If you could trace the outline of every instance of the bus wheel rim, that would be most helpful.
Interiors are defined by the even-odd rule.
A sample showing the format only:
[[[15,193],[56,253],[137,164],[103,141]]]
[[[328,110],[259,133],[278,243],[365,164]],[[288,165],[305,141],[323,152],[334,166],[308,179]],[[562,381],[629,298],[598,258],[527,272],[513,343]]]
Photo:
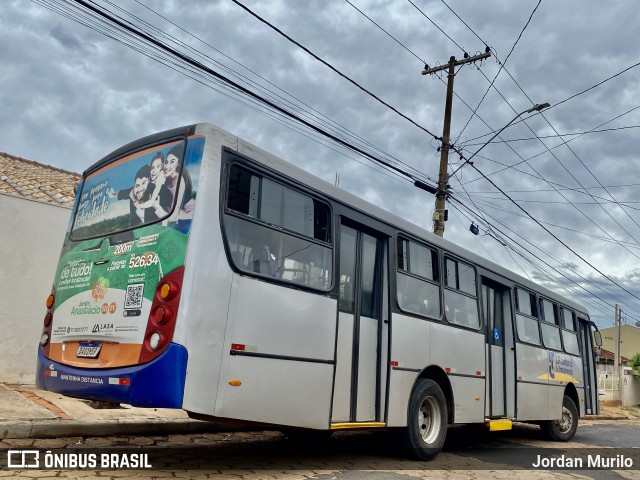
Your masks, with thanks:
[[[558,423],[558,427],[561,432],[564,433],[568,432],[571,428],[573,423],[573,417],[571,411],[567,407],[563,406],[562,413],[562,418]]]
[[[422,440],[429,445],[435,442],[439,434],[441,427],[441,416],[440,407],[437,401],[434,397],[429,396],[423,400],[418,413],[418,427]]]

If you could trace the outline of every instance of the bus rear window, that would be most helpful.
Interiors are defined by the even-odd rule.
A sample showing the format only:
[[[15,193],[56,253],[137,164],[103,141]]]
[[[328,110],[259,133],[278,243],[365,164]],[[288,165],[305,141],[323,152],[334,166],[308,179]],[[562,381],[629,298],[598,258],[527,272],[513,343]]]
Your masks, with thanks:
[[[177,191],[180,184],[180,175],[185,149],[185,141],[176,141],[140,151],[115,161],[92,173],[84,179],[77,207],[75,211],[71,239],[76,240],[111,235],[126,230],[154,223],[166,219],[172,212]]]

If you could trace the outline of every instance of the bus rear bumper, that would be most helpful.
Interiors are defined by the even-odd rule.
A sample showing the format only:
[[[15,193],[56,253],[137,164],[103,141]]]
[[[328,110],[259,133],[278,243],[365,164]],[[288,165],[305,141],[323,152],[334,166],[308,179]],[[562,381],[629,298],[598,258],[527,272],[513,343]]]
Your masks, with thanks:
[[[183,346],[172,343],[159,357],[147,363],[130,367],[124,367],[109,369],[98,369],[70,367],[47,359],[39,347],[36,376],[36,386],[41,389],[79,398],[128,404],[139,407],[178,408],[182,407],[188,352]]]

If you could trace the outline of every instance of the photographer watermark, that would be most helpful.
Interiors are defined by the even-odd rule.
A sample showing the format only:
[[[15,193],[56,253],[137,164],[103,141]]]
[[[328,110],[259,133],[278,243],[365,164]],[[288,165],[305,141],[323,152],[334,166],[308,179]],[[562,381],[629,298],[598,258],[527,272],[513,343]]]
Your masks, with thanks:
[[[11,469],[51,469],[56,470],[79,469],[149,469],[153,467],[149,458],[149,453],[135,452],[103,452],[59,451],[27,449],[13,449],[7,451],[7,459],[6,468]]]

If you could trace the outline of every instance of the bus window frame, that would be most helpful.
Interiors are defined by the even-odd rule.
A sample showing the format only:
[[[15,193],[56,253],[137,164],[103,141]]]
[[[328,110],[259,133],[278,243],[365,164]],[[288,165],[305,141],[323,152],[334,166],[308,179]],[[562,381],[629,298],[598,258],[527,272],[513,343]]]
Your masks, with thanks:
[[[578,325],[577,314],[575,310],[565,306],[559,303],[558,307],[559,313],[560,311],[559,318],[561,323],[560,328],[561,337],[562,341],[563,349],[566,354],[574,356],[582,356],[582,346],[579,340],[579,335],[577,331]],[[564,331],[575,336],[578,347],[578,353],[569,352],[566,348],[564,338]],[[572,319],[575,330],[565,328],[564,315],[561,313],[566,310],[572,314]]]
[[[480,296],[478,292],[479,287],[477,266],[469,260],[462,259],[445,250],[442,256],[442,301],[442,314],[443,318],[448,325],[463,329],[469,331],[479,332],[484,334],[484,321],[480,304]],[[474,300],[476,307],[478,322],[478,327],[467,326],[463,324],[450,321],[447,316],[446,311],[446,291],[448,290]],[[460,280],[459,279],[459,271],[458,264],[461,262],[470,267],[474,271],[475,289],[475,296],[459,289]],[[456,287],[447,286],[446,280],[447,276],[446,265],[447,260],[455,261],[455,267]]]
[[[514,315],[515,321],[516,338],[518,343],[524,344],[544,349],[546,349],[543,343],[540,321],[538,314],[539,306],[538,308],[537,301],[538,295],[534,292],[515,283],[514,290],[515,306],[516,306]],[[517,323],[517,315],[520,315],[526,318],[531,319],[536,321],[538,329],[538,333],[539,343],[534,343],[521,339]],[[535,316],[519,311],[518,289],[520,289],[533,296],[532,309],[534,310]]]
[[[184,156],[187,151],[188,137],[185,133],[181,135],[168,137],[144,144],[124,152],[117,151],[118,154],[112,158],[107,157],[85,171],[82,175],[75,196],[76,200],[72,212],[72,223],[68,233],[69,240],[73,242],[80,242],[102,238],[110,238],[127,232],[157,224],[169,218],[174,212],[178,203],[178,192],[180,183],[179,181],[173,201],[171,210],[164,216],[155,221],[138,225],[132,226],[114,232],[100,234],[88,237],[76,238],[73,235],[77,218],[77,210],[81,196],[85,186],[85,182],[87,177],[126,157],[134,155],[139,152],[161,146],[176,141],[176,142],[183,141],[184,145],[183,159],[180,163],[179,178],[182,178],[183,170],[185,168],[185,160]]]
[[[558,304],[549,298],[538,295],[539,308],[541,315],[539,319],[542,346],[547,349],[560,352],[564,352],[564,347],[561,332]],[[554,328],[557,332],[560,343],[560,348],[556,348],[546,345],[543,332],[543,324]],[[548,302],[551,304],[554,316],[553,323],[548,321],[547,322],[544,306],[544,302]]]
[[[431,321],[442,322],[444,315],[444,303],[441,261],[442,256],[441,251],[425,242],[421,242],[411,238],[403,232],[398,232],[395,237],[394,253],[395,261],[395,268],[394,297],[398,310],[404,314],[415,316],[425,320]],[[398,297],[398,281],[399,275],[404,275],[415,279],[438,287],[439,304],[439,316],[435,317],[422,313],[404,309],[400,304]],[[399,251],[398,246],[399,241],[411,242],[430,251],[436,257],[435,268],[438,280],[434,281],[412,272],[400,268],[398,264]]]
[[[333,202],[322,194],[292,179],[285,174],[257,164],[249,157],[223,146],[221,158],[222,165],[219,186],[219,224],[228,265],[237,274],[254,278],[281,286],[323,295],[337,296],[336,289],[336,257],[337,253],[335,219]],[[229,215],[265,228],[328,248],[331,252],[331,271],[327,288],[323,289],[255,272],[239,269],[233,260],[229,243],[225,219],[225,215]],[[325,242],[251,216],[228,208],[226,203],[228,191],[230,170],[233,165],[237,165],[246,170],[299,193],[303,194],[328,206],[328,214],[329,242]]]

